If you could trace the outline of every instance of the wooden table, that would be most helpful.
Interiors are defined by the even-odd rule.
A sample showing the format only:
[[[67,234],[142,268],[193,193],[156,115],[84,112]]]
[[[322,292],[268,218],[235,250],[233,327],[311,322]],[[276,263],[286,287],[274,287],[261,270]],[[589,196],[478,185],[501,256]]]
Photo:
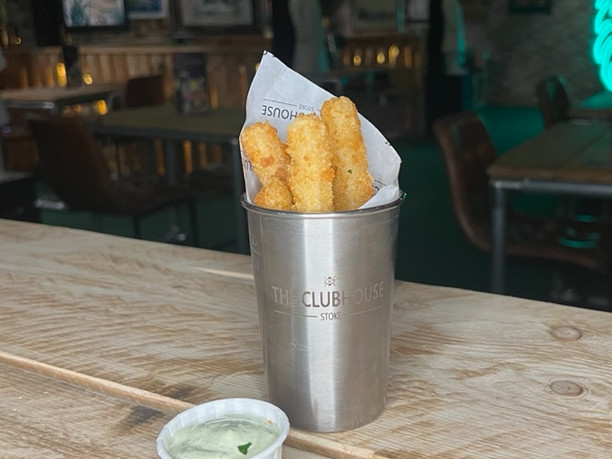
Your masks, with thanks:
[[[100,100],[105,100],[109,106],[111,99],[119,94],[123,86],[116,84],[97,84],[95,85],[87,85],[80,87],[49,87],[5,90],[0,93],[0,98],[2,98],[6,107],[9,108],[29,110],[47,110],[57,113],[61,113],[64,107],[74,105],[94,102]]]
[[[0,218],[12,218],[30,221],[40,221],[39,211],[35,207],[35,201],[37,196],[36,179],[32,173],[20,171],[13,171],[0,169]]]
[[[154,457],[156,434],[176,413],[196,403],[226,397],[267,398],[250,257],[17,221],[0,220],[0,266],[2,319],[0,323],[0,446],[4,457]],[[393,321],[388,406],[376,421],[357,429],[341,433],[315,434],[291,429],[283,457],[389,458],[420,457],[541,457],[605,458],[612,450],[610,395],[612,391],[612,314],[477,292],[397,281]]]
[[[612,121],[612,92],[605,90],[594,94],[578,102],[568,109],[568,114],[571,118],[584,119],[596,119],[608,121]]]
[[[170,183],[178,182],[178,155],[183,141],[228,143],[231,147],[233,178],[233,190],[237,228],[238,250],[242,253],[249,253],[246,216],[240,202],[244,189],[241,158],[239,146],[239,134],[245,119],[244,109],[217,109],[198,116],[182,116],[172,104],[156,106],[119,110],[92,119],[89,126],[96,135],[111,137],[128,137],[148,139],[162,139],[164,143],[166,174]]]
[[[580,196],[612,198],[612,124],[601,122],[575,122],[558,123],[500,156],[488,169],[493,196],[492,219],[492,292],[504,293],[504,258],[506,207],[508,193],[519,191],[529,193],[560,194]]]

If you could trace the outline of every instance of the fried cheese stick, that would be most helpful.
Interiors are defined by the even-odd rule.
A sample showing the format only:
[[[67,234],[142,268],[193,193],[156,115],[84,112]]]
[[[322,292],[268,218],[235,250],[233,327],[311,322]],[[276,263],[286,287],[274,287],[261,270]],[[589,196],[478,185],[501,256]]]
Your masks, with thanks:
[[[288,184],[294,200],[294,210],[300,212],[329,212],[334,210],[333,197],[333,188],[334,170],[332,164],[332,147],[324,122],[315,114],[300,114],[292,121],[287,130],[287,152],[290,157]]]
[[[373,179],[368,170],[368,166],[365,143],[361,131],[361,125],[355,104],[347,97],[341,96],[326,100],[321,106],[321,117],[326,126],[332,141],[333,160],[335,175],[333,184],[334,202],[334,208],[339,211],[357,209],[371,198],[374,192],[372,184]]]
[[[293,205],[293,199],[287,184],[289,157],[285,151],[286,147],[279,137],[275,128],[266,121],[255,123],[245,128],[241,134],[242,145],[252,164],[254,170],[262,185],[261,189],[254,199],[254,203],[259,206],[279,210],[290,210]]]
[[[291,210],[293,202],[293,197],[286,182],[278,178],[273,176],[267,184],[263,186],[254,198],[254,204],[261,207],[278,210]]]

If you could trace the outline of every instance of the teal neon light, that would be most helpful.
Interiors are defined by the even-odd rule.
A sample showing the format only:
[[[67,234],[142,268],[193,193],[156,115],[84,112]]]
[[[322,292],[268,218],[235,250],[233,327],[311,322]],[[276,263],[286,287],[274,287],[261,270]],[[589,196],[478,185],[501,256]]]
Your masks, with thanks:
[[[596,64],[599,65],[599,76],[606,89],[612,90],[612,0],[595,0],[594,6],[595,12],[595,16],[593,24],[593,30],[595,35],[595,39],[593,45],[593,57]]]

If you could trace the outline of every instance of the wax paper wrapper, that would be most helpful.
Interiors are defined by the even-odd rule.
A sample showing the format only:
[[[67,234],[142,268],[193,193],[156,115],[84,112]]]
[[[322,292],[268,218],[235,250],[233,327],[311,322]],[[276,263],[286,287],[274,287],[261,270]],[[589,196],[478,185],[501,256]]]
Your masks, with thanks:
[[[267,121],[277,129],[279,137],[285,143],[287,127],[297,114],[314,112],[319,116],[322,102],[335,96],[288,67],[271,53],[265,51],[252,82],[247,97],[245,127],[256,122]],[[374,179],[373,185],[377,191],[371,199],[361,207],[365,208],[390,203],[400,198],[401,193],[398,181],[401,160],[396,151],[376,127],[360,114],[362,133],[366,146],[369,170]],[[260,183],[245,152],[241,146],[241,152],[247,199],[251,203],[261,187]]]

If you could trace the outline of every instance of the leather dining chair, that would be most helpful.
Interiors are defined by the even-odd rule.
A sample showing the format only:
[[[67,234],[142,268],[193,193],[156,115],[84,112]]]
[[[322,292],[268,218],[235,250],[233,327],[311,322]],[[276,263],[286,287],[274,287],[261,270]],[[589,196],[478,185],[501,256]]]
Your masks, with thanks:
[[[133,178],[112,180],[111,172],[100,145],[88,128],[84,119],[75,116],[43,115],[29,115],[28,122],[38,146],[40,161],[40,176],[42,181],[48,184],[67,207],[72,210],[84,211],[97,214],[127,216],[131,218],[135,237],[142,238],[141,219],[167,208],[177,209],[186,206],[189,212],[193,245],[198,246],[198,228],[194,193],[186,188],[166,185],[160,180],[144,180]]]
[[[562,77],[555,75],[551,75],[537,82],[536,87],[536,95],[539,109],[546,129],[559,122],[569,120],[568,110],[571,104],[566,88],[565,83]]]
[[[466,111],[445,116],[436,120],[433,125],[434,135],[443,157],[450,187],[453,212],[462,232],[469,242],[482,251],[491,252],[491,199],[487,168],[496,159],[497,153],[485,124],[476,112]],[[589,222],[578,222],[568,219],[525,214],[510,207],[508,211],[505,252],[508,257],[545,260],[551,262],[584,268],[593,272],[607,273],[610,257],[609,244],[611,232],[608,225]]]

